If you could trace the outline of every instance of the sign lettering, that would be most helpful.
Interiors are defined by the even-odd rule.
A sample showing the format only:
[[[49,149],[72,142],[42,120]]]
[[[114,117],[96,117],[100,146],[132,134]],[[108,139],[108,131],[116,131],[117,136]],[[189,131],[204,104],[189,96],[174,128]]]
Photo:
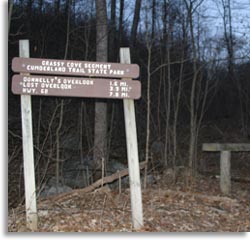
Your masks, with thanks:
[[[14,75],[12,79],[12,91],[14,94],[31,95],[56,96],[77,97],[105,98],[128,99],[139,99],[141,95],[141,85],[140,81],[130,80],[110,79],[88,78],[77,78],[71,77],[53,76],[49,76],[31,75],[27,76],[23,75]]]
[[[123,64],[117,63],[95,62],[78,61],[68,60],[42,59],[34,58],[21,58],[15,57],[12,61],[12,69],[14,72],[29,73],[47,74],[60,75],[72,75],[98,77],[121,78],[135,78],[139,77],[139,66],[136,64]]]

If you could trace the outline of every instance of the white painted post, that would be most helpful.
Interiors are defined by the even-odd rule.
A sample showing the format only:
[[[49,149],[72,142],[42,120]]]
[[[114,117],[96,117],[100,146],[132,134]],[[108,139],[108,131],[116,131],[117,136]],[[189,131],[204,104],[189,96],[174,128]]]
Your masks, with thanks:
[[[126,136],[127,149],[128,165],[129,172],[130,188],[131,199],[132,217],[132,221],[134,229],[140,229],[143,225],[143,219],[142,198],[141,191],[140,174],[137,139],[136,123],[135,116],[134,100],[128,99],[123,99],[124,109],[125,124]],[[131,62],[130,57],[130,53],[129,48],[120,48],[120,62],[123,63],[130,64]]]
[[[229,151],[221,151],[220,162],[220,186],[222,193],[227,195],[230,194],[231,190],[231,178],[230,174],[231,162],[230,164],[231,156],[231,152]]]
[[[21,95],[21,110],[22,124],[23,154],[24,174],[25,194],[26,216],[26,221],[27,227],[33,231],[37,230],[37,217],[36,194],[35,177],[34,162],[33,141],[32,120],[31,99],[31,95]],[[29,58],[29,40],[19,40],[19,53],[20,57],[24,57]]]

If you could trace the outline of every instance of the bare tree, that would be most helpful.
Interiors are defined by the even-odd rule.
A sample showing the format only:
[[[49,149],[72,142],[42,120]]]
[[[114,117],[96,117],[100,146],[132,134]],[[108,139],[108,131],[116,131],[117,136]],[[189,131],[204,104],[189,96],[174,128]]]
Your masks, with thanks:
[[[130,40],[130,46],[134,47],[136,42],[137,30],[138,26],[140,17],[141,1],[142,0],[136,0],[135,4],[135,8],[133,20],[131,31]]]
[[[116,35],[116,0],[112,0],[111,3],[111,14],[110,23],[109,40],[109,60],[113,62],[117,61],[116,60],[116,43],[115,39]]]
[[[149,154],[150,134],[150,127],[151,107],[151,74],[152,54],[152,46],[153,40],[152,38],[153,26],[150,34],[149,23],[148,14],[149,6],[147,6],[146,9],[146,18],[145,22],[146,30],[146,36],[147,56],[147,108],[146,127],[146,137],[145,156],[145,163],[146,161],[145,169],[144,184],[144,188],[146,188],[147,180],[147,166],[149,159]]]
[[[67,5],[66,9],[67,15],[67,23],[66,30],[67,28],[66,37],[66,41],[65,48],[64,59],[67,59],[69,47],[70,31],[70,26],[71,12],[71,8],[72,0],[67,0],[66,6]]]
[[[167,3],[165,0],[164,5],[164,15],[166,19],[166,25],[168,33],[166,31],[165,42],[166,46],[165,51],[167,52],[163,53],[166,55],[167,69],[166,68],[167,74],[166,79],[167,79],[166,83],[165,91],[167,90],[164,95],[166,104],[166,115],[165,136],[165,142],[164,153],[165,165],[167,168],[168,162],[168,157],[170,145],[170,118],[172,106],[171,99],[172,90],[171,71],[171,58],[170,54],[171,44],[172,21],[170,19],[169,8]]]
[[[44,1],[43,0],[39,0],[39,11],[41,15],[43,9],[43,5]]]
[[[221,0],[221,2],[223,10],[222,14],[224,33],[224,37],[228,58],[227,62],[228,70],[228,79],[230,79],[230,85],[228,86],[236,86],[238,90],[238,95],[240,115],[240,119],[241,127],[243,135],[247,137],[248,133],[248,113],[249,109],[248,100],[249,97],[246,91],[248,89],[242,87],[242,84],[239,78],[235,72],[235,56],[236,36],[234,36],[233,32],[233,28],[232,5],[232,1],[230,0]],[[232,100],[233,95],[234,94],[232,94],[228,96],[228,102],[231,103],[235,102],[233,98]],[[234,87],[231,87],[231,93],[234,89]]]
[[[101,168],[102,164],[102,159],[106,159],[107,143],[107,105],[105,102],[97,101],[95,105],[95,121],[94,144],[94,160],[97,168]],[[106,62],[108,57],[108,52],[107,54],[108,46],[108,40],[107,17],[106,0],[96,0],[96,60]]]
[[[231,4],[231,0],[221,0],[221,1],[223,8],[223,19],[224,35],[226,46],[228,54],[228,68],[229,76],[232,78],[234,78],[234,42],[232,28],[232,23]]]
[[[56,185],[57,189],[59,185],[61,162],[60,145],[60,132],[61,132],[64,115],[64,101],[62,98],[60,101],[60,107],[59,122],[56,131],[56,173]],[[69,46],[70,28],[71,7],[71,1],[73,0],[67,0],[66,4],[67,16],[66,36],[66,42],[65,46],[64,59],[67,59],[68,52]]]
[[[61,0],[55,0],[54,3],[54,8],[56,17],[59,13],[60,11]]]
[[[120,0],[120,7],[119,22],[119,39],[118,37],[120,45],[122,44],[123,28],[123,23],[124,7],[124,0]]]
[[[199,83],[198,83],[201,79],[201,75],[200,73],[201,69],[198,62],[198,54],[199,56],[194,29],[194,23],[193,16],[198,7],[201,5],[204,0],[185,0],[186,9],[187,11],[188,19],[190,34],[190,38],[192,50],[192,56],[193,74],[191,85],[191,89],[189,101],[190,119],[190,130],[189,153],[189,161],[188,165],[189,169],[193,171],[194,170],[196,169],[196,161],[197,145],[198,127],[199,117],[199,100],[197,96],[199,89]]]
[[[9,35],[11,23],[12,15],[13,8],[14,0],[10,0],[9,2],[8,0],[9,5],[8,20],[8,35]]]
[[[63,120],[64,114],[64,100],[60,100],[60,109],[59,120],[58,125],[56,131],[56,167],[55,171],[56,181],[56,185],[57,191],[58,191],[60,176],[61,159],[60,148],[60,134],[62,127]]]
[[[177,89],[177,93],[175,94],[173,90],[173,108],[174,114],[172,130],[173,140],[173,165],[174,169],[176,167],[177,153],[178,149],[177,132],[177,127],[180,109],[181,101],[181,97],[183,90],[184,69],[185,53],[185,47],[187,39],[187,33],[186,28],[187,30],[187,25],[186,21],[182,17],[181,25],[182,23],[182,36],[183,38],[181,42],[181,47],[180,52],[181,50],[180,59],[181,63],[180,64],[179,74],[178,78]]]

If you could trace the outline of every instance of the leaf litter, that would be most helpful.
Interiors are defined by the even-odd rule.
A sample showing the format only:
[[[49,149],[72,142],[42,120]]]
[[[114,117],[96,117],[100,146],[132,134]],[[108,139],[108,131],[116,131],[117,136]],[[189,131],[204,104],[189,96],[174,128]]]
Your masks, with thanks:
[[[166,185],[163,180],[154,185],[142,190],[144,225],[140,230],[133,229],[131,218],[130,193],[129,189],[124,189],[122,193],[117,192],[104,187],[90,193],[83,193],[74,191],[74,194],[68,193],[68,198],[58,196],[42,199],[38,199],[37,203],[38,209],[38,232],[147,232],[246,232],[250,231],[250,188],[249,183],[232,183],[233,190],[231,196],[223,196],[220,192],[219,187],[219,180],[206,177],[199,177],[191,186],[187,187],[183,181],[173,184]],[[9,209],[8,232],[29,232],[30,230],[26,227],[25,220],[25,210],[23,205],[13,209]]]

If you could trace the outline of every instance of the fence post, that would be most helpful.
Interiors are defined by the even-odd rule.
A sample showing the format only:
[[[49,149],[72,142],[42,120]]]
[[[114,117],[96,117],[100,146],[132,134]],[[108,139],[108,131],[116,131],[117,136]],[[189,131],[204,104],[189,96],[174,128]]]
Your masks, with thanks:
[[[221,151],[220,162],[220,186],[222,193],[228,195],[231,191],[231,183],[230,168],[231,162],[230,164],[231,158],[231,152],[229,151]]]

